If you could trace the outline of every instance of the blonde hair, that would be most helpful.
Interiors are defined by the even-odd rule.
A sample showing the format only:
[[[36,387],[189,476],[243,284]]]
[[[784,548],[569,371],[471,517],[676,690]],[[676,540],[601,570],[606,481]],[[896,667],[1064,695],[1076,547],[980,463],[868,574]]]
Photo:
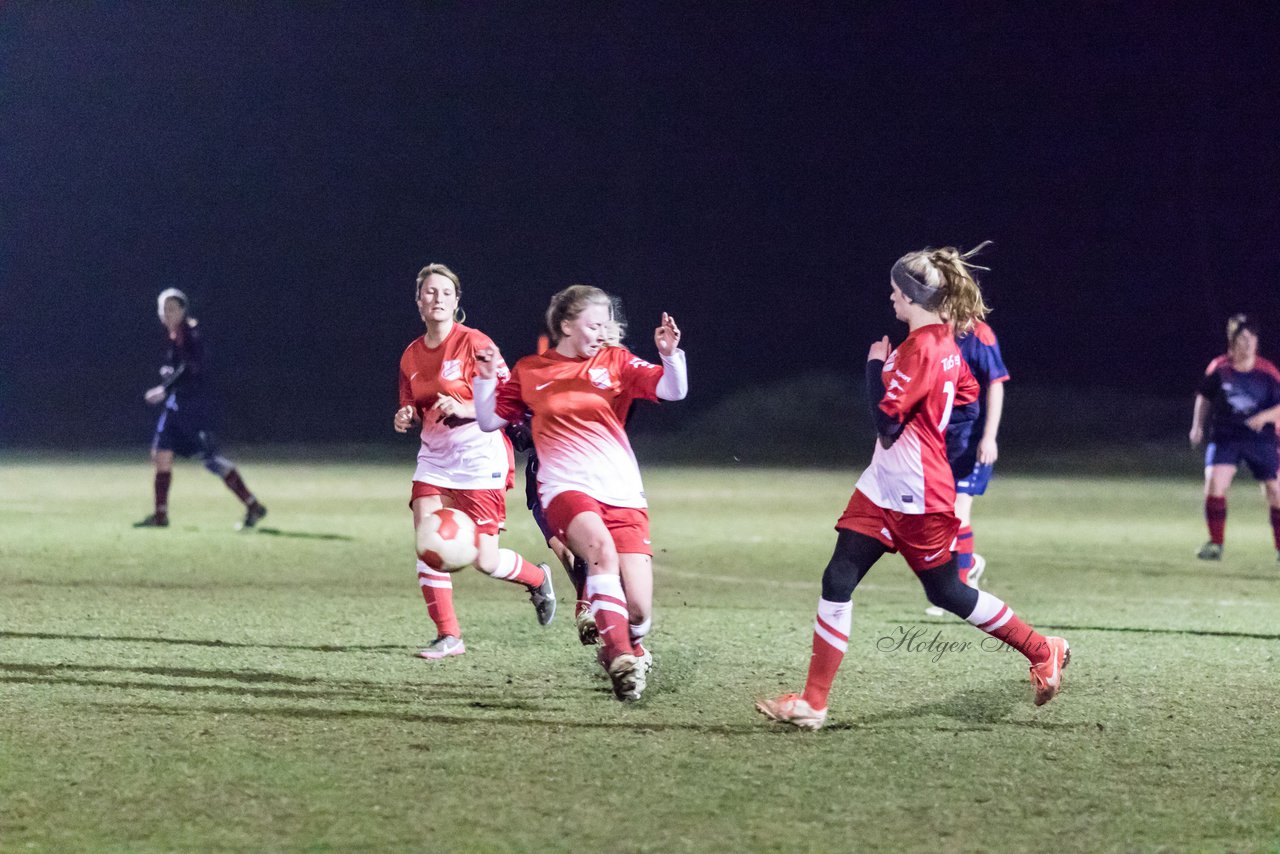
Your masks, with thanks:
[[[928,248],[906,254],[898,261],[927,287],[941,291],[940,301],[936,309],[940,316],[949,321],[958,334],[970,331],[976,322],[984,319],[990,310],[983,299],[979,285],[971,271],[986,268],[967,262],[991,242],[987,241],[970,250],[963,252],[956,247]]]
[[[602,305],[609,306],[612,314],[612,300],[606,292],[592,286],[577,284],[564,289],[553,296],[545,316],[550,346],[555,347],[563,337],[561,326],[563,322],[575,320],[589,305]],[[611,324],[605,335],[612,336],[615,324]],[[618,339],[621,340],[622,330],[617,329]]]
[[[1246,314],[1238,313],[1228,318],[1226,330],[1228,343],[1230,345],[1234,343],[1238,335],[1245,331],[1253,332],[1257,336],[1257,331],[1255,325]]]
[[[415,301],[421,294],[421,288],[427,279],[434,274],[443,276],[453,283],[456,295],[460,301],[461,293],[459,277],[446,265],[438,263],[431,263],[421,269],[417,276],[415,291]]]

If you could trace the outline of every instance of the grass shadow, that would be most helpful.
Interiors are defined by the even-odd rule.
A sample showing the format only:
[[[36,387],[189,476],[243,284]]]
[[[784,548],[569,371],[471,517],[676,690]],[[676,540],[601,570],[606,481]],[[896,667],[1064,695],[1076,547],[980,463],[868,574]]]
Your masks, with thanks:
[[[272,527],[255,527],[254,531],[259,534],[278,537],[301,539],[339,541],[355,541],[355,537],[348,535],[329,533],[321,533],[298,531],[289,531]]]
[[[404,644],[326,644],[311,645],[301,644],[276,644],[200,639],[169,638],[165,637],[87,635],[6,631],[0,630],[0,639],[13,638],[48,640],[101,641],[118,642],[151,643],[221,648],[270,649],[324,652],[373,652],[394,651],[407,654],[412,645]]]

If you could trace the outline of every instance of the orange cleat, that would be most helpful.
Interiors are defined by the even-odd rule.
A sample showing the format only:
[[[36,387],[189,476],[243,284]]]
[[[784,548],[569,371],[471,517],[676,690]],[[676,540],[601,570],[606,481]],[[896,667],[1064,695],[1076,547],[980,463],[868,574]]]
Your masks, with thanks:
[[[1044,705],[1057,695],[1061,686],[1062,672],[1070,661],[1070,649],[1066,640],[1060,637],[1047,637],[1046,641],[1050,648],[1050,655],[1047,660],[1030,666],[1030,678],[1035,690],[1034,703],[1038,706]]]
[[[828,709],[814,710],[799,694],[789,693],[776,698],[760,700],[755,704],[758,711],[772,720],[789,724],[802,729],[817,730],[823,726]]]

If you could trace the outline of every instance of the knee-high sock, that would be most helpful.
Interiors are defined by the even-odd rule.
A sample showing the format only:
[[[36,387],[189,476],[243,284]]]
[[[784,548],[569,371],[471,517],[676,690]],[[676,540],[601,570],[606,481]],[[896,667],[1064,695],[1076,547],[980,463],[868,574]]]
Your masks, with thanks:
[[[453,588],[451,575],[431,568],[419,559],[416,564],[418,580],[430,617],[437,629],[438,636],[450,635],[456,637],[461,637],[461,631],[453,605]]]
[[[245,484],[243,480],[236,469],[232,469],[223,477],[223,481],[227,486],[244,504],[249,505],[254,504],[256,500]]]
[[[629,631],[628,608],[620,576],[606,574],[588,575],[586,590],[601,641],[606,665],[622,654],[634,654]]]
[[[167,516],[167,501],[172,479],[172,471],[156,471],[154,485],[154,495],[155,515],[159,517]]]
[[[820,598],[814,628],[811,657],[805,686],[802,697],[815,710],[825,709],[834,679],[848,646],[848,639],[851,626],[853,605],[851,601],[835,602]]]
[[[1049,658],[1049,649],[1044,637],[1019,618],[1005,602],[985,591],[978,591],[977,603],[966,620],[983,631],[1016,649],[1035,665]]]
[[[1220,545],[1224,543],[1227,512],[1227,500],[1225,496],[1207,496],[1205,500],[1205,516],[1211,542]]]
[[[1273,533],[1273,540],[1276,550],[1280,553],[1280,508],[1272,507],[1270,510],[1270,521]]]
[[[530,587],[538,587],[545,581],[545,571],[539,566],[531,563],[516,552],[509,549],[500,549],[498,567],[492,574],[493,578],[508,581]]]
[[[968,584],[969,572],[973,565],[974,542],[971,525],[963,525],[959,530],[956,539],[955,553],[959,572],[960,583]]]

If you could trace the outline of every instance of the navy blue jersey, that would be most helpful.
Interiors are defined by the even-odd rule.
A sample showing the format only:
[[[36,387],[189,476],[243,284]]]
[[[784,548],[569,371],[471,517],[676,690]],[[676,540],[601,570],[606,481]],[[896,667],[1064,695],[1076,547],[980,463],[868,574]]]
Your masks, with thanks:
[[[171,335],[160,372],[163,386],[168,393],[165,402],[165,409],[180,412],[198,421],[204,421],[213,415],[212,390],[208,381],[205,349],[202,335],[198,329],[188,321]]]
[[[1280,404],[1280,380],[1263,366],[1257,366],[1252,370],[1245,372],[1235,370],[1228,361],[1223,361],[1207,373],[1202,381],[1198,392],[1210,402],[1210,438],[1217,443],[1255,439],[1260,436],[1275,438],[1275,426],[1270,422],[1259,434],[1244,424],[1246,420],[1257,413]]]
[[[949,423],[949,429],[963,424],[967,430],[973,423],[985,425],[987,389],[994,383],[1009,380],[1009,374],[1003,361],[998,341],[993,330],[986,323],[978,321],[969,333],[956,339],[957,346],[971,373],[978,382],[980,391],[976,401],[954,408]]]

